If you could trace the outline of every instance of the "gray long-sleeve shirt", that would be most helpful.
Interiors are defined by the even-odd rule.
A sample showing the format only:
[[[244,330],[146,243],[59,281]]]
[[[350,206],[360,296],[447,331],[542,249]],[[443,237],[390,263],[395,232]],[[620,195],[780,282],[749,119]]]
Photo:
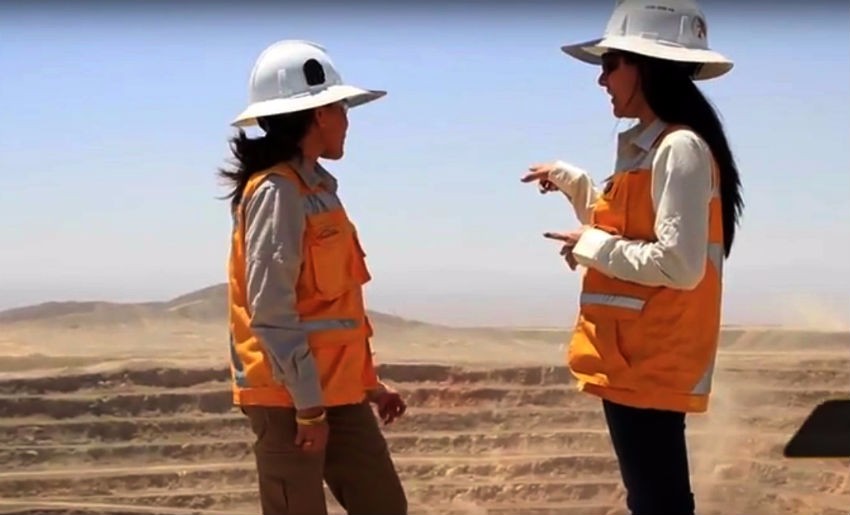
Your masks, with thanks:
[[[300,318],[295,308],[296,300],[295,290],[302,263],[303,235],[307,211],[298,187],[293,181],[276,175],[269,175],[259,186],[245,204],[245,249],[247,273],[247,294],[252,317],[251,328],[266,348],[271,361],[274,378],[288,389],[298,410],[323,405],[319,374],[308,343],[306,331],[301,327]],[[318,164],[312,171],[295,161],[291,163],[304,181],[311,186],[324,185],[329,193],[324,197],[338,205],[339,201],[336,195],[337,183],[334,177]]]

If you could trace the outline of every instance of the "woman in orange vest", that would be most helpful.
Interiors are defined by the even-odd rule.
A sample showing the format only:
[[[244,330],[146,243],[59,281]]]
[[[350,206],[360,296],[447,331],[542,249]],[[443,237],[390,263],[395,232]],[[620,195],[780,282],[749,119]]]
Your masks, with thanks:
[[[706,412],[720,329],[723,261],[730,253],[742,204],[738,171],[718,117],[693,81],[718,77],[731,70],[733,62],[708,48],[705,18],[694,0],[626,1],[618,2],[602,38],[561,48],[568,55],[602,67],[598,83],[607,90],[615,117],[638,119],[637,125],[619,135],[615,170],[602,189],[597,189],[586,171],[562,161],[532,167],[522,180],[539,183],[542,193],[559,189],[569,199],[582,226],[572,232],[544,234],[563,243],[561,254],[571,268],[584,267],[578,314],[566,360],[581,390],[600,398],[627,495],[627,507],[633,515],[692,515],[696,509],[691,487],[685,432],[686,413]]]
[[[383,423],[390,423],[406,410],[401,396],[377,379],[369,340],[372,334],[361,289],[370,277],[355,228],[338,197],[336,179],[317,162],[321,158],[338,161],[343,155],[348,109],[381,98],[386,92],[358,88],[344,83],[325,50],[312,42],[288,40],[272,44],[258,57],[250,77],[250,105],[232,122],[240,131],[231,143],[236,166],[220,173],[230,182],[233,225],[229,264],[229,309],[230,351],[234,401],[248,417],[256,439],[254,446],[262,513],[278,515],[326,514],[323,480],[348,514],[395,515],[408,513],[406,497],[370,403],[374,404]],[[265,134],[249,139],[241,128],[258,125]]]

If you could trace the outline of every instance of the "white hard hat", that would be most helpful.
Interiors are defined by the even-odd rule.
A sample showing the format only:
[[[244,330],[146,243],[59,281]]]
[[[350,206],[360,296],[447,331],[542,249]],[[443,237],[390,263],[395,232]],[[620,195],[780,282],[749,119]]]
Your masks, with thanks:
[[[345,100],[349,107],[355,107],[385,96],[385,91],[364,89],[343,83],[342,78],[323,47],[312,42],[300,40],[284,40],[272,44],[261,53],[254,65],[249,82],[250,105],[234,119],[232,125],[239,127],[254,125],[259,117],[300,111]]]
[[[701,65],[693,78],[697,80],[711,79],[726,74],[733,66],[733,62],[722,55],[708,48],[707,25],[703,14],[695,0],[619,0],[609,20],[602,38],[560,47],[565,53],[587,63],[600,64],[602,54],[609,50],[622,50],[656,58],[697,64]]]

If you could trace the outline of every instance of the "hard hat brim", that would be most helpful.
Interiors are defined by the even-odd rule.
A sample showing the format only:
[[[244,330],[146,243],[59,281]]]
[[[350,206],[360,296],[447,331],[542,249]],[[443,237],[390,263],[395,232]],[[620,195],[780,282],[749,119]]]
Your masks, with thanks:
[[[357,107],[386,96],[387,92],[382,90],[370,90],[348,85],[335,85],[315,94],[256,102],[250,105],[235,118],[230,124],[235,127],[246,127],[256,125],[258,118],[301,111],[318,107],[340,101],[346,100],[350,108]]]
[[[572,57],[590,64],[601,65],[601,55],[610,50],[621,50],[656,58],[682,62],[697,63],[702,65],[693,80],[706,80],[716,78],[726,74],[733,68],[734,63],[723,55],[712,50],[690,49],[678,46],[666,45],[643,38],[630,36],[611,36],[604,38],[599,38],[579,43],[561,46],[561,50]]]

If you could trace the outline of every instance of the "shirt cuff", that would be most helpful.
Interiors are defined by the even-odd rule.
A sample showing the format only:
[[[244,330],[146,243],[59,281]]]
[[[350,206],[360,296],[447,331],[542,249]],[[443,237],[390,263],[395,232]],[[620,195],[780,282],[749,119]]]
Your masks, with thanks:
[[[593,228],[587,228],[582,234],[572,251],[574,257],[577,263],[588,268],[594,268],[602,270],[606,270],[605,264],[610,262],[609,256],[616,243],[620,238],[599,229]]]
[[[294,355],[295,360],[292,377],[285,378],[281,378],[289,391],[296,409],[303,409],[320,406],[324,405],[323,395],[320,378],[316,364],[311,353],[308,348],[304,353]]]
[[[290,393],[293,399],[293,402],[296,409],[305,409],[324,405],[322,390],[318,381],[303,381],[289,387]]]
[[[569,165],[562,161],[556,161],[553,168],[548,175],[548,180],[555,184],[560,190],[566,194],[570,191],[573,182],[580,174],[574,170]]]

